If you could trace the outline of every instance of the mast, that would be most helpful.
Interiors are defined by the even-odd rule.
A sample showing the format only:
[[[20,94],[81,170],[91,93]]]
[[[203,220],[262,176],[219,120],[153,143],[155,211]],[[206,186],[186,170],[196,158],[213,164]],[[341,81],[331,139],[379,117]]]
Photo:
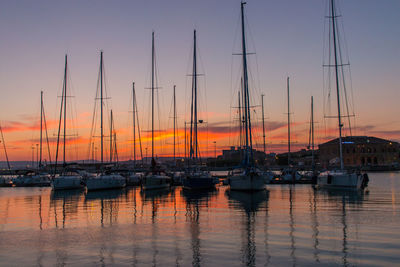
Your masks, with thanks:
[[[239,140],[240,150],[244,147],[243,146],[243,142],[242,137],[243,137],[242,128],[242,118],[241,105],[240,90],[238,93],[238,104],[239,126]],[[240,155],[242,152],[240,151]]]
[[[196,30],[194,30],[194,34],[193,59],[193,63],[192,84],[192,88],[191,111],[191,116],[190,139],[190,159],[195,160],[199,159],[198,158],[198,149],[197,120],[197,68],[197,64],[196,41]]]
[[[290,99],[289,82],[289,77],[287,77],[287,92],[288,112],[288,166],[290,166],[290,159],[291,147],[291,143],[290,136],[291,138],[290,131]]]
[[[104,137],[103,130],[103,51],[101,51],[100,54],[100,100],[101,118],[101,163],[103,163],[103,135]]]
[[[249,97],[248,81],[247,64],[247,59],[246,40],[245,35],[244,12],[244,6],[247,2],[241,2],[241,17],[242,39],[242,50],[243,72],[243,93],[244,103],[245,129],[245,142],[246,150],[244,163],[246,167],[253,163],[252,137],[251,128],[250,102]]]
[[[40,124],[40,150],[39,154],[40,154],[38,166],[40,169],[42,166],[42,137],[43,121],[43,91],[41,91],[41,107]]]
[[[136,164],[136,128],[136,124],[135,115],[136,117],[135,111],[135,107],[136,105],[135,100],[136,102],[135,95],[135,84],[133,81],[132,88],[132,103],[133,121],[133,155],[134,167]]]
[[[332,23],[333,43],[334,47],[335,71],[336,88],[337,98],[338,118],[339,134],[339,145],[340,167],[342,171],[344,168],[343,158],[342,143],[342,129],[343,125],[341,121],[340,97],[338,66],[338,62],[336,38],[336,18],[335,11],[334,0],[331,0],[331,15]]]
[[[262,112],[262,119],[263,135],[263,151],[265,154],[266,150],[265,135],[265,124],[264,119],[265,121],[264,114],[264,103],[263,98],[264,100],[264,94],[261,95]]]
[[[63,141],[63,164],[65,167],[66,163],[66,124],[66,104],[67,92],[66,94],[67,88],[67,55],[65,55],[65,61],[64,80],[64,91],[63,89],[64,95],[64,127],[63,132],[64,130]]]
[[[57,137],[56,153],[55,160],[55,165],[54,174],[56,174],[57,168],[58,156],[60,139],[61,127],[62,121],[62,117],[63,107],[67,106],[66,105],[66,101],[65,97],[66,93],[65,94],[67,82],[66,80],[67,78],[67,53],[65,56],[65,63],[64,76],[62,92],[59,121]],[[64,153],[65,151],[65,125],[66,127],[65,121],[66,117],[64,116]],[[64,156],[63,167],[65,167],[65,153]],[[64,115],[66,110],[64,108]]]
[[[154,30],[152,33],[152,64],[151,83],[151,97],[152,105],[151,103],[152,110],[151,115],[152,113],[152,165],[154,161],[154,71],[155,66],[154,57],[155,50],[154,45]]]
[[[112,162],[113,158],[113,113],[111,109],[110,120],[110,145],[109,143],[110,147],[110,163]]]
[[[173,123],[174,131],[173,148],[174,146],[173,151],[174,163],[176,163],[176,147],[175,149],[176,143],[176,121],[177,117],[176,108],[176,85],[174,85],[173,90],[173,96],[174,114]]]
[[[312,169],[314,170],[315,165],[314,158],[314,115],[313,100],[313,96],[311,96],[311,140],[312,156]]]

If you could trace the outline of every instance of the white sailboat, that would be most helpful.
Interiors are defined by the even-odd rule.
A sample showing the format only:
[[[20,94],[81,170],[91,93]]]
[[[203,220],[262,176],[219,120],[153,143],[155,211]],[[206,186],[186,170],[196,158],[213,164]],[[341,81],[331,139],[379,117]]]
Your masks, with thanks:
[[[143,173],[137,172],[136,171],[136,163],[137,165],[136,158],[136,121],[137,123],[137,130],[139,138],[140,152],[141,158],[143,162],[143,157],[141,140],[139,123],[139,119],[137,107],[135,88],[135,84],[133,81],[132,88],[132,105],[133,133],[133,170],[126,178],[126,185],[129,186],[135,186],[140,185],[141,182],[144,175]]]
[[[209,171],[202,171],[198,165],[200,163],[198,137],[198,124],[202,122],[202,120],[198,120],[197,112],[198,106],[198,89],[197,76],[198,78],[197,69],[197,58],[196,35],[196,30],[194,30],[193,45],[193,64],[192,83],[191,106],[190,134],[190,138],[189,159],[188,158],[189,165],[188,169],[185,172],[185,178],[183,181],[183,188],[186,189],[196,190],[197,189],[209,189],[214,188],[215,185],[214,180]]]
[[[357,190],[363,190],[368,184],[368,178],[367,174],[362,174],[359,172],[345,170],[344,167],[342,147],[342,128],[343,126],[342,121],[340,97],[339,67],[343,67],[342,62],[339,62],[339,58],[337,48],[339,45],[339,39],[337,36],[338,32],[336,18],[337,20],[337,15],[335,11],[335,0],[330,0],[330,16],[332,29],[331,29],[333,46],[333,50],[334,64],[327,67],[334,67],[335,73],[336,90],[337,106],[337,112],[339,135],[338,141],[339,149],[340,170],[322,172],[317,179],[317,186],[321,188],[346,189]]]
[[[241,2],[241,17],[242,51],[243,85],[242,89],[244,126],[244,135],[245,139],[243,152],[242,155],[242,167],[233,171],[229,178],[229,185],[231,190],[256,191],[265,189],[264,178],[262,174],[255,166],[253,153],[251,119],[250,100],[248,84],[247,59],[246,40],[244,18],[244,8],[245,2]]]
[[[91,176],[87,177],[85,181],[87,190],[89,191],[96,190],[110,189],[121,188],[125,187],[126,183],[126,179],[120,175],[115,173],[110,173],[108,174],[102,173],[96,176]],[[103,56],[103,50],[100,53],[100,74],[99,72],[100,78],[100,102],[101,116],[100,120],[101,126],[101,162],[102,166],[104,162],[103,138],[104,140],[103,125],[103,105],[104,107],[103,101],[104,99],[103,94],[104,72],[103,67],[104,69]],[[113,125],[112,112],[111,110],[110,131],[110,162],[112,162],[113,140]]]
[[[152,134],[152,151],[151,168],[149,172],[143,177],[142,185],[142,189],[144,190],[161,189],[170,187],[170,177],[164,174],[156,163],[154,156],[154,99],[154,92],[156,88],[155,85],[155,57],[154,36],[154,32],[152,32],[152,60],[151,83],[151,98]]]
[[[82,181],[82,177],[77,173],[73,171],[66,170],[66,137],[67,117],[66,113],[67,101],[67,80],[68,82],[67,76],[68,72],[67,71],[67,55],[65,55],[65,63],[64,76],[61,105],[60,116],[58,131],[57,144],[55,164],[55,172],[56,174],[57,169],[57,165],[59,144],[59,140],[61,127],[62,117],[63,115],[63,169],[61,175],[58,176],[54,175],[53,180],[52,178],[51,185],[53,190],[76,189],[83,187]]]

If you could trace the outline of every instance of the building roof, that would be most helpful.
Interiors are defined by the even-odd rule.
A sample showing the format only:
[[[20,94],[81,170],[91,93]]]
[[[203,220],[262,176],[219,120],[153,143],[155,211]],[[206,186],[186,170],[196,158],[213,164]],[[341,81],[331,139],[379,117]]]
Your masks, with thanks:
[[[396,142],[380,138],[369,136],[345,136],[347,137],[342,137],[342,144],[390,144],[390,143],[395,144],[399,144]],[[319,145],[321,146],[325,145],[338,144],[339,140],[339,138],[337,138]]]

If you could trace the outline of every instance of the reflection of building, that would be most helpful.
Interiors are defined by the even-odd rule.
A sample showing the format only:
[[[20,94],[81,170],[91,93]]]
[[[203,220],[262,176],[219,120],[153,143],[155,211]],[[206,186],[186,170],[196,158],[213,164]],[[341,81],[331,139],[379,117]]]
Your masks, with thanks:
[[[366,136],[354,136],[350,137],[342,137],[343,151],[343,161],[345,166],[369,166],[373,167],[384,166],[397,166],[399,161],[399,143],[379,138]],[[330,165],[333,166],[340,164],[339,157],[339,143],[338,138],[319,145],[319,157],[321,165],[326,167]]]

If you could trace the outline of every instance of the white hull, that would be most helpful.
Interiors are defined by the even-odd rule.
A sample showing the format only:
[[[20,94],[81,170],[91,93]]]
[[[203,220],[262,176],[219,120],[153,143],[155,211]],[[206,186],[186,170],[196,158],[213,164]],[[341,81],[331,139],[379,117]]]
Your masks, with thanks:
[[[159,189],[168,188],[170,187],[170,183],[169,182],[170,178],[168,176],[162,175],[155,175],[152,174],[145,176],[142,183],[142,189],[145,190]]]
[[[256,174],[252,174],[248,175],[244,174],[239,174],[241,175],[234,175],[230,177],[229,178],[230,189],[232,190],[251,191],[255,191],[264,190],[265,188],[264,177],[260,175]]]
[[[31,176],[24,176],[13,179],[13,184],[16,186],[21,187],[25,187],[44,186],[50,186],[50,177],[47,175],[33,175]]]
[[[346,189],[355,190],[364,189],[362,188],[363,180],[364,178],[362,174],[351,173],[341,172],[324,172],[319,175],[317,181],[317,186],[321,188],[332,189]]]
[[[53,190],[76,189],[78,189],[83,187],[82,183],[82,180],[80,176],[76,176],[74,175],[72,176],[61,176],[54,178],[51,184]]]
[[[126,179],[120,175],[116,174],[111,174],[113,175],[102,175],[95,177],[90,177],[86,179],[86,186],[88,191],[95,190],[112,189],[125,187],[126,183]]]

